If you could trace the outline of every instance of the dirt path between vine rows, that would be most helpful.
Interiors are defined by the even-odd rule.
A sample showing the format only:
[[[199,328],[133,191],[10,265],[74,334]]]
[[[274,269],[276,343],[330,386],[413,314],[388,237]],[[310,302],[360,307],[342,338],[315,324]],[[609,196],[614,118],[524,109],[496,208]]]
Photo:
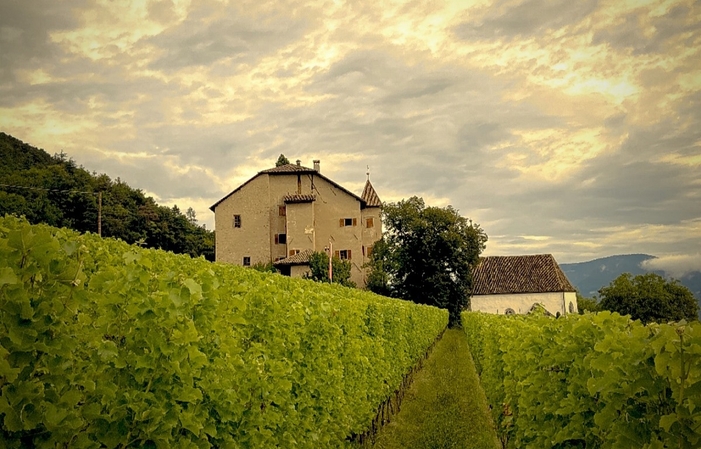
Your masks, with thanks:
[[[485,396],[480,384],[468,346],[466,336],[462,330],[449,329],[437,344],[405,395],[400,411],[378,434],[374,449],[425,448],[436,449],[448,448],[461,449],[496,449],[501,447],[498,441]]]

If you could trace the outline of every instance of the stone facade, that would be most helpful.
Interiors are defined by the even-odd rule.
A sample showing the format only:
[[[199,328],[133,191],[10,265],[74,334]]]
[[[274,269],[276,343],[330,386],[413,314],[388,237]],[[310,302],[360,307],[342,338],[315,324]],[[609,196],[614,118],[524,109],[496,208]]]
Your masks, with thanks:
[[[365,270],[361,267],[367,262],[373,244],[382,237],[381,203],[368,179],[362,197],[354,194],[320,173],[319,164],[316,160],[313,169],[296,164],[290,164],[262,171],[215,204],[210,209],[215,213],[216,261],[242,265],[275,262],[283,269],[283,273],[293,276],[300,276],[308,270],[308,264],[295,255],[306,255],[314,251],[323,251],[332,244],[335,256],[351,261],[351,279],[360,287],[365,286]]]

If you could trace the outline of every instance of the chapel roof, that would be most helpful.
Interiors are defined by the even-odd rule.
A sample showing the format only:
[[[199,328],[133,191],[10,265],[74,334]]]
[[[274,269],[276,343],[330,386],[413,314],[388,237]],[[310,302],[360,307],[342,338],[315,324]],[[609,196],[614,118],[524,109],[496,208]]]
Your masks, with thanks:
[[[509,256],[492,256],[482,258],[473,274],[473,295],[511,294],[522,293],[573,292],[576,291],[551,254],[541,254],[539,255]]]

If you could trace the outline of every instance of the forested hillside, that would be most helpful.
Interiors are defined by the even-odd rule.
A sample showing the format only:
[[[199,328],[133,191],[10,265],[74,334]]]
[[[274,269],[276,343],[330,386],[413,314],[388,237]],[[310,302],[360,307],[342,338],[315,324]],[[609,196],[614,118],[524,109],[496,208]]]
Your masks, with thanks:
[[[158,205],[152,197],[146,197],[141,190],[132,188],[118,178],[113,180],[105,174],[91,173],[62,153],[53,156],[0,131],[0,216],[7,214],[23,215],[32,223],[44,223],[54,226],[70,228],[82,232],[97,232],[98,214],[98,192],[102,192],[101,236],[120,238],[129,243],[140,243],[144,246],[197,256],[203,255],[211,261],[214,256],[214,233],[198,225],[193,216],[188,217],[175,206],[171,208]]]

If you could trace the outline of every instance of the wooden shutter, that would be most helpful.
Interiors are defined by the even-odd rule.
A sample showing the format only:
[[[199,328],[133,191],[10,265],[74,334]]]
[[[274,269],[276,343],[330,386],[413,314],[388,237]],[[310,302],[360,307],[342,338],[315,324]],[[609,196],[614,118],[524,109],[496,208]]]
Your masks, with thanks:
[[[275,234],[275,244],[279,244],[279,234]]]
[[[344,220],[342,217],[339,221],[339,225],[340,227],[344,227]]]
[[[335,257],[340,259],[340,251],[338,250],[334,252],[334,255]]]
[[[295,250],[290,250],[289,252],[289,256],[293,256],[295,254],[294,251]]]
[[[350,260],[352,259],[352,253],[350,249],[348,250],[347,251],[347,259]],[[355,222],[355,219],[354,220]]]
[[[374,218],[372,217],[368,218],[367,218],[366,222],[366,226],[367,228],[371,228],[374,227]]]
[[[352,222],[353,224],[353,226],[357,226],[357,218],[353,218]]]

